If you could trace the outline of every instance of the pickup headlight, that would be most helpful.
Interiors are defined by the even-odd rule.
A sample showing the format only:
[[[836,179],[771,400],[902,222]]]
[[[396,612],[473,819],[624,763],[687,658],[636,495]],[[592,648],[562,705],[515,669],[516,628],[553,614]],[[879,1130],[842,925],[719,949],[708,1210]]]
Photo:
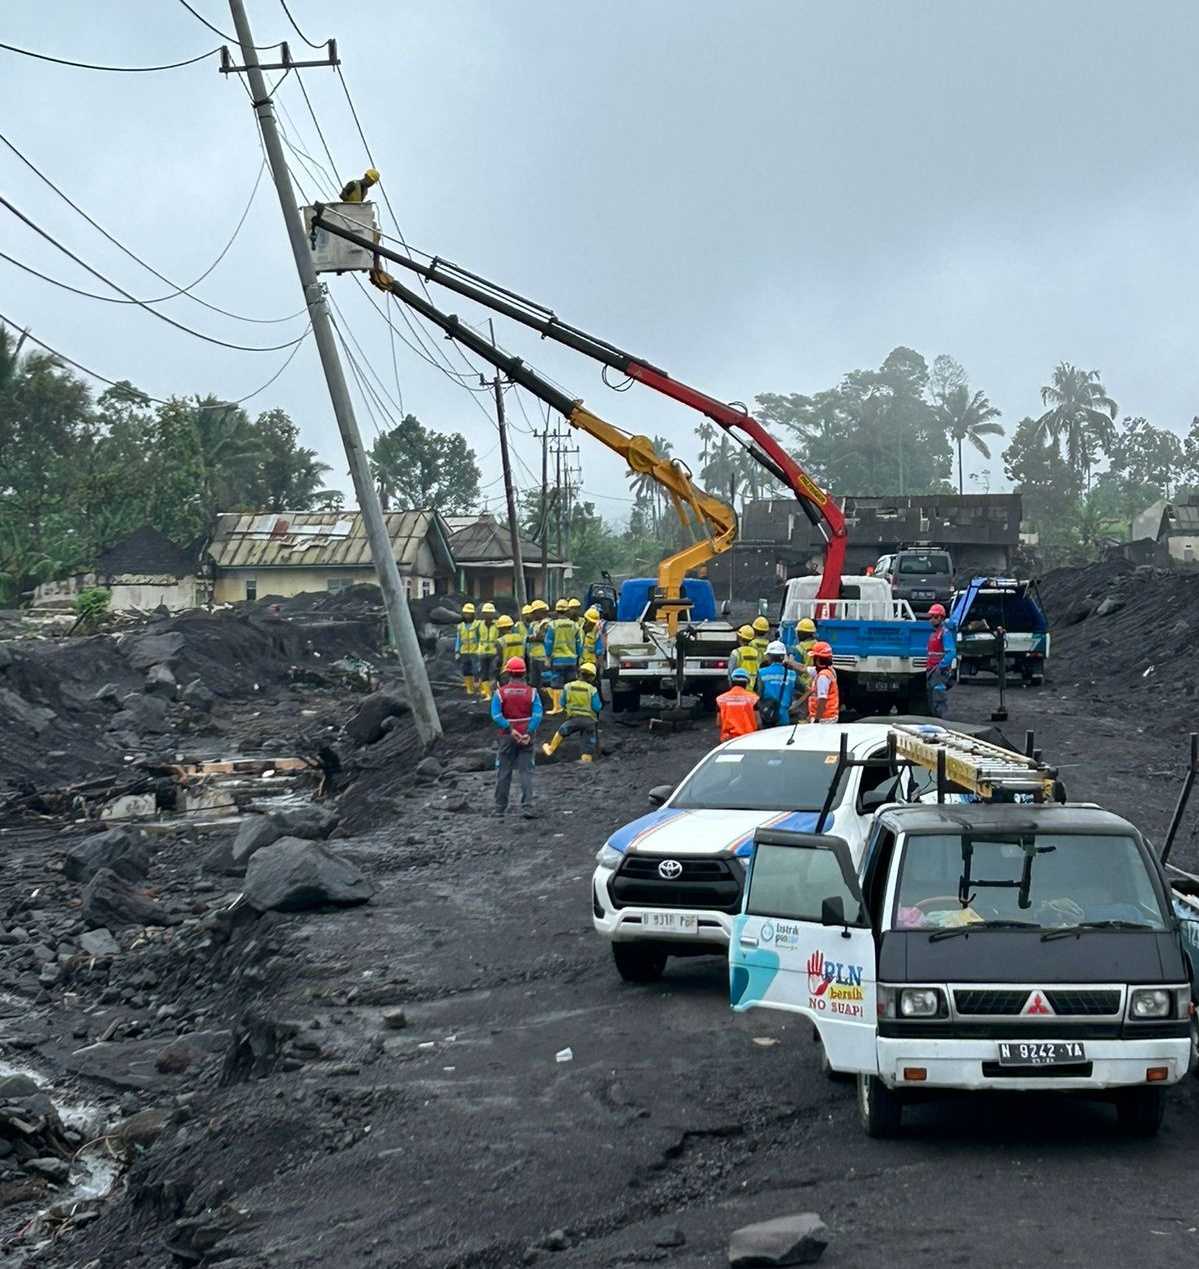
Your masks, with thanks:
[[[899,994],[899,1014],[905,1018],[922,1018],[937,1017],[941,1008],[941,993],[933,988],[902,989]]]
[[[606,843],[597,853],[595,858],[598,866],[613,870],[617,869],[624,857],[621,853]]]
[[[1130,1015],[1133,1019],[1159,1019],[1172,1017],[1173,1011],[1173,992],[1159,988],[1135,988],[1131,994]]]

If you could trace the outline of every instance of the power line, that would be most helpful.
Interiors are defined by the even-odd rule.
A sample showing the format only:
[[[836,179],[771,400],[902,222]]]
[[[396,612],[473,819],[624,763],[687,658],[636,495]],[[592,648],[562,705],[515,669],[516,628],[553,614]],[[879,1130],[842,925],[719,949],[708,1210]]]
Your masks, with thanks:
[[[23,153],[15,145],[8,137],[0,132],[0,141],[36,176],[107,240],[157,278],[175,289],[175,294],[184,295],[204,307],[229,318],[254,324],[277,324],[290,321],[306,313],[306,308],[284,317],[268,319],[248,317],[217,306],[190,292],[214,271],[231,248],[245,223],[257,192],[265,165],[259,169],[250,197],[232,234],[222,250],[200,276],[186,286],[180,286],[140,257],[111,234],[76,203]]]
[[[94,64],[61,58],[3,43],[0,43],[0,49],[16,54],[47,62],[74,68],[117,73],[146,73],[164,71],[189,66],[201,61],[220,51],[219,47],[211,49],[192,58],[168,64],[148,66],[117,66]]]
[[[158,311],[129,293],[85,262],[17,209],[0,194],[0,204],[21,220],[25,224],[91,274],[138,306],[167,324],[206,342],[233,350],[252,352],[280,351],[298,344],[299,339],[272,346],[245,346],[224,341],[195,330]]]
[[[22,327],[4,314],[0,312],[0,323],[22,331],[25,338],[62,362],[87,375],[112,387],[120,387],[129,381],[114,381],[62,353],[31,334],[27,327]],[[224,408],[230,405],[239,405],[263,392],[275,382],[288,367],[311,330],[310,326],[292,348],[288,356],[270,378],[251,392],[231,402],[220,402],[213,405],[198,405],[197,409]],[[139,394],[152,403],[163,405],[171,404],[169,400],[151,396],[136,388]]]
[[[290,24],[303,41],[310,47],[317,50],[328,47],[329,41],[319,43],[311,41],[304,33],[296,22],[285,0],[280,0],[281,6]]]
[[[238,44],[239,42],[236,36],[227,34],[205,18],[186,0],[179,0],[183,7],[198,21],[208,29],[232,44]],[[272,49],[278,47],[281,41],[274,44],[266,45],[256,45],[252,46],[255,50],[260,51]]]

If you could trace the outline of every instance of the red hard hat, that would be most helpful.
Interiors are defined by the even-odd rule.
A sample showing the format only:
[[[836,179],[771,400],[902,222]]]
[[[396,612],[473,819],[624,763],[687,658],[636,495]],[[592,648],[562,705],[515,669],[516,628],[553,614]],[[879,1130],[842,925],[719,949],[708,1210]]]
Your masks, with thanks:
[[[946,609],[941,603],[934,603],[929,610],[929,616],[938,616],[942,618],[946,617]]]
[[[506,672],[512,674],[524,674],[526,671],[526,665],[524,660],[518,656],[514,656],[509,658],[504,667]]]
[[[833,656],[833,651],[829,643],[822,641],[817,641],[812,646],[810,650],[812,657],[832,660]]]

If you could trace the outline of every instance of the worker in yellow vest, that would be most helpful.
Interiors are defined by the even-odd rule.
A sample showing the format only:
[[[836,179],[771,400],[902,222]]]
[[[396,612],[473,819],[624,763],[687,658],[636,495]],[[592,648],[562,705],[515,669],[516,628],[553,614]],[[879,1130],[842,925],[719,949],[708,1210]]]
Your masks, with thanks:
[[[530,604],[529,630],[527,643],[528,651],[527,659],[530,685],[537,689],[541,686],[546,662],[545,635],[549,620],[549,607],[543,599],[534,599]]]
[[[759,652],[759,665],[764,664],[767,653],[767,647],[770,642],[770,623],[766,617],[759,615],[752,623],[752,628],[755,633],[753,641]]]
[[[749,624],[741,626],[738,631],[739,645],[730,656],[728,666],[730,682],[734,671],[741,669],[746,671],[748,678],[746,686],[749,691],[756,691],[757,677],[761,659],[755,640],[755,632]]]
[[[485,699],[490,699],[494,672],[494,664],[499,632],[496,623],[496,607],[491,601],[482,604],[478,648],[480,682],[479,693]]]
[[[603,703],[595,683],[596,670],[594,664],[584,663],[579,668],[579,677],[568,683],[562,693],[566,718],[555,734],[551,741],[541,746],[544,756],[551,757],[565,738],[573,734],[582,734],[583,753],[580,758],[581,763],[591,763],[598,748],[598,723]]]
[[[499,616],[496,623],[497,631],[496,653],[494,665],[496,679],[500,681],[502,669],[512,657],[524,660],[524,651],[526,635],[510,615],[504,614]]]
[[[456,629],[454,652],[463,678],[464,689],[469,697],[475,692],[475,676],[479,668],[477,664],[480,623],[476,617],[476,611],[473,603],[467,602],[462,605],[461,610],[462,619]]]
[[[551,700],[551,715],[562,711],[562,694],[564,686],[576,677],[582,646],[582,639],[578,623],[569,616],[569,607],[567,599],[559,599],[555,606],[555,617],[548,623],[544,643],[550,677],[549,693]]]

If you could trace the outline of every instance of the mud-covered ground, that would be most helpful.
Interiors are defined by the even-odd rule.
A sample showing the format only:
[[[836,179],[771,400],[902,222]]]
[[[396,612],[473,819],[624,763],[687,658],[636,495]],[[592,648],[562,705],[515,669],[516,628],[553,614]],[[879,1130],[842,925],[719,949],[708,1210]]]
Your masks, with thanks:
[[[654,986],[623,985],[590,927],[588,885],[595,850],[609,831],[645,809],[647,788],[679,778],[714,739],[707,723],[673,734],[621,729],[619,751],[590,767],[562,763],[537,770],[538,820],[492,817],[490,773],[470,768],[489,737],[479,710],[455,709],[437,773],[413,774],[410,741],[398,730],[357,756],[340,799],[343,825],[329,843],[379,886],[369,905],[255,919],[222,913],[241,883],[202,867],[219,835],[185,832],[159,839],[147,882],[172,919],[152,936],[122,934],[119,955],[65,970],[62,984],[30,991],[30,967],[10,964],[33,938],[68,933],[80,890],[54,867],[72,838],[55,826],[26,825],[6,835],[0,946],[1,1057],[45,1075],[57,1097],[98,1101],[115,1118],[148,1107],[162,1112],[113,1193],[28,1262],[58,1267],[295,1266],[726,1265],[729,1231],[757,1219],[816,1210],[833,1231],[824,1263],[848,1266],[1194,1264],[1199,1242],[1193,1163],[1199,1132],[1199,1080],[1176,1088],[1159,1138],[1143,1143],[1117,1137],[1111,1107],[1059,1098],[977,1097],[918,1108],[901,1140],[872,1142],[859,1132],[851,1087],[822,1077],[808,1026],[769,1014],[731,1015],[722,960],[675,961]],[[1071,796],[1103,802],[1160,838],[1176,795],[1186,747],[1182,707],[1164,721],[1092,699],[1060,665],[1044,688],[1010,694],[1008,735],[1020,742],[1027,726],[1066,778]],[[0,1210],[15,1266],[30,1244],[12,1239],[50,1193]],[[957,717],[988,718],[995,691],[979,685],[954,692]],[[1189,827],[1175,855],[1185,865],[1199,858]],[[161,1054],[184,1040],[186,1070]],[[288,707],[308,706],[299,688]]]

